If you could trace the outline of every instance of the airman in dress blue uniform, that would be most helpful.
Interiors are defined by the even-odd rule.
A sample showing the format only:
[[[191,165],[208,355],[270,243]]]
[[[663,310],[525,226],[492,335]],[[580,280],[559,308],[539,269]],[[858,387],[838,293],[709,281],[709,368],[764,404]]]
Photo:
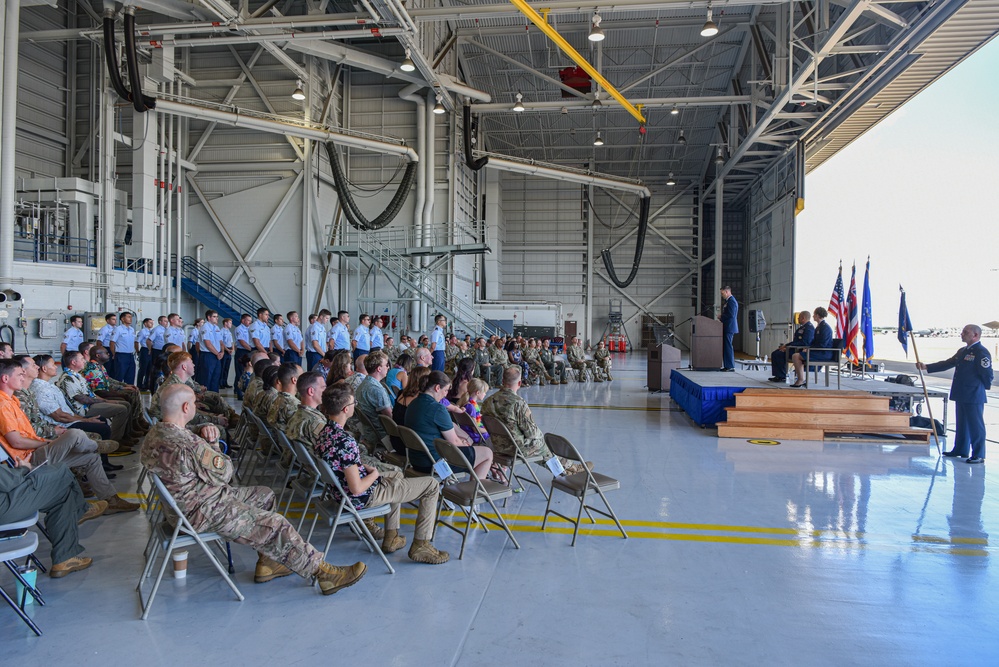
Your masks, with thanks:
[[[952,449],[943,455],[951,457],[964,457],[970,455],[965,461],[970,464],[983,463],[986,455],[986,431],[984,421],[984,405],[987,400],[987,391],[991,386],[993,378],[992,360],[989,351],[980,343],[981,327],[970,323],[962,329],[961,338],[966,345],[949,359],[931,364],[917,363],[917,367],[930,373],[943,371],[951,368],[955,369],[950,395],[950,399],[955,402],[957,427]]]
[[[730,287],[725,286],[720,291],[723,302],[722,311],[719,318],[723,325],[723,366],[722,370],[732,372],[735,365],[733,343],[734,335],[739,333],[738,322],[739,304],[733,295]]]

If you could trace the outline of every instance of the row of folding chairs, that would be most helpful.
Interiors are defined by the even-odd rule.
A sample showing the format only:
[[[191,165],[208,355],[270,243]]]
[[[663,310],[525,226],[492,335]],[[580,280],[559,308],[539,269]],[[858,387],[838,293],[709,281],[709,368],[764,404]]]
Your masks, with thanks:
[[[20,585],[21,594],[18,600],[13,599],[4,588],[0,585],[0,595],[26,625],[38,636],[42,635],[40,628],[26,613],[24,609],[29,594],[41,607],[46,604],[37,587],[30,584],[18,569],[17,561],[23,557],[25,566],[32,564],[42,573],[48,571],[35,556],[39,543],[38,533],[28,530],[36,526],[47,537],[44,527],[40,524],[38,511],[31,516],[11,522],[0,523],[0,532],[15,532],[26,531],[22,536],[0,540],[0,559]],[[8,465],[9,454],[0,446],[0,465]]]

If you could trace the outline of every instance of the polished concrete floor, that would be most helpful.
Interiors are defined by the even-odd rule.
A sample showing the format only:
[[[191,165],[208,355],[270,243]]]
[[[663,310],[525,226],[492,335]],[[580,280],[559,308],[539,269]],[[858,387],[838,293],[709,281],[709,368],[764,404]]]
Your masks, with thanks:
[[[83,525],[80,533],[95,566],[59,580],[40,580],[48,605],[30,612],[46,634],[38,639],[7,609],[0,609],[0,644],[5,665],[71,661],[78,665],[288,664],[455,665],[845,665],[988,665],[999,656],[999,586],[989,534],[999,533],[999,463],[976,466],[938,457],[933,447],[786,442],[771,447],[717,438],[713,430],[697,428],[663,396],[645,390],[644,357],[619,355],[614,383],[524,389],[542,428],[569,437],[601,471],[620,479],[623,487],[608,496],[631,536],[624,541],[606,520],[584,532],[573,549],[565,522],[539,531],[545,500],[535,487],[514,497],[506,513],[523,548],[516,550],[502,532],[477,533],[458,562],[458,536],[441,530],[436,543],[456,557],[442,567],[412,564],[402,551],[390,556],[398,571],[393,576],[346,531],[339,532],[328,560],[339,563],[365,559],[370,571],[358,585],[326,598],[295,576],[256,586],[251,580],[255,553],[234,544],[237,581],[247,599],[239,603],[201,556],[192,552],[189,577],[182,585],[166,579],[148,620],[140,621],[135,588],[148,526],[142,514],[101,518]],[[132,491],[137,457],[130,456],[118,484]],[[13,588],[6,569],[0,583]]]

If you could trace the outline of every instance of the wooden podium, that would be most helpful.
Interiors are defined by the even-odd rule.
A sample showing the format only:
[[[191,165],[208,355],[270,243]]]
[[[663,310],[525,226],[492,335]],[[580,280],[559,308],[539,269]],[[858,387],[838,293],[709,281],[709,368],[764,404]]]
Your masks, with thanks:
[[[670,387],[670,377],[672,369],[679,369],[681,362],[681,351],[667,344],[656,344],[648,347],[647,384],[649,391],[668,391]]]
[[[722,366],[723,361],[722,352],[723,325],[720,321],[702,316],[695,316],[692,323],[691,344],[691,368],[695,370],[719,370]]]

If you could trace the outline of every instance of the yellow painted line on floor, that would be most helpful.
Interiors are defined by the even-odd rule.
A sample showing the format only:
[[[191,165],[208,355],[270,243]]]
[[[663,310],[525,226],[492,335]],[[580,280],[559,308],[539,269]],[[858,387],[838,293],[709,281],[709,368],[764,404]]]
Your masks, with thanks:
[[[572,405],[527,403],[531,408],[554,409],[612,410],[619,411],[642,411],[653,412],[670,411],[669,407],[632,407],[620,406],[598,405]]]

